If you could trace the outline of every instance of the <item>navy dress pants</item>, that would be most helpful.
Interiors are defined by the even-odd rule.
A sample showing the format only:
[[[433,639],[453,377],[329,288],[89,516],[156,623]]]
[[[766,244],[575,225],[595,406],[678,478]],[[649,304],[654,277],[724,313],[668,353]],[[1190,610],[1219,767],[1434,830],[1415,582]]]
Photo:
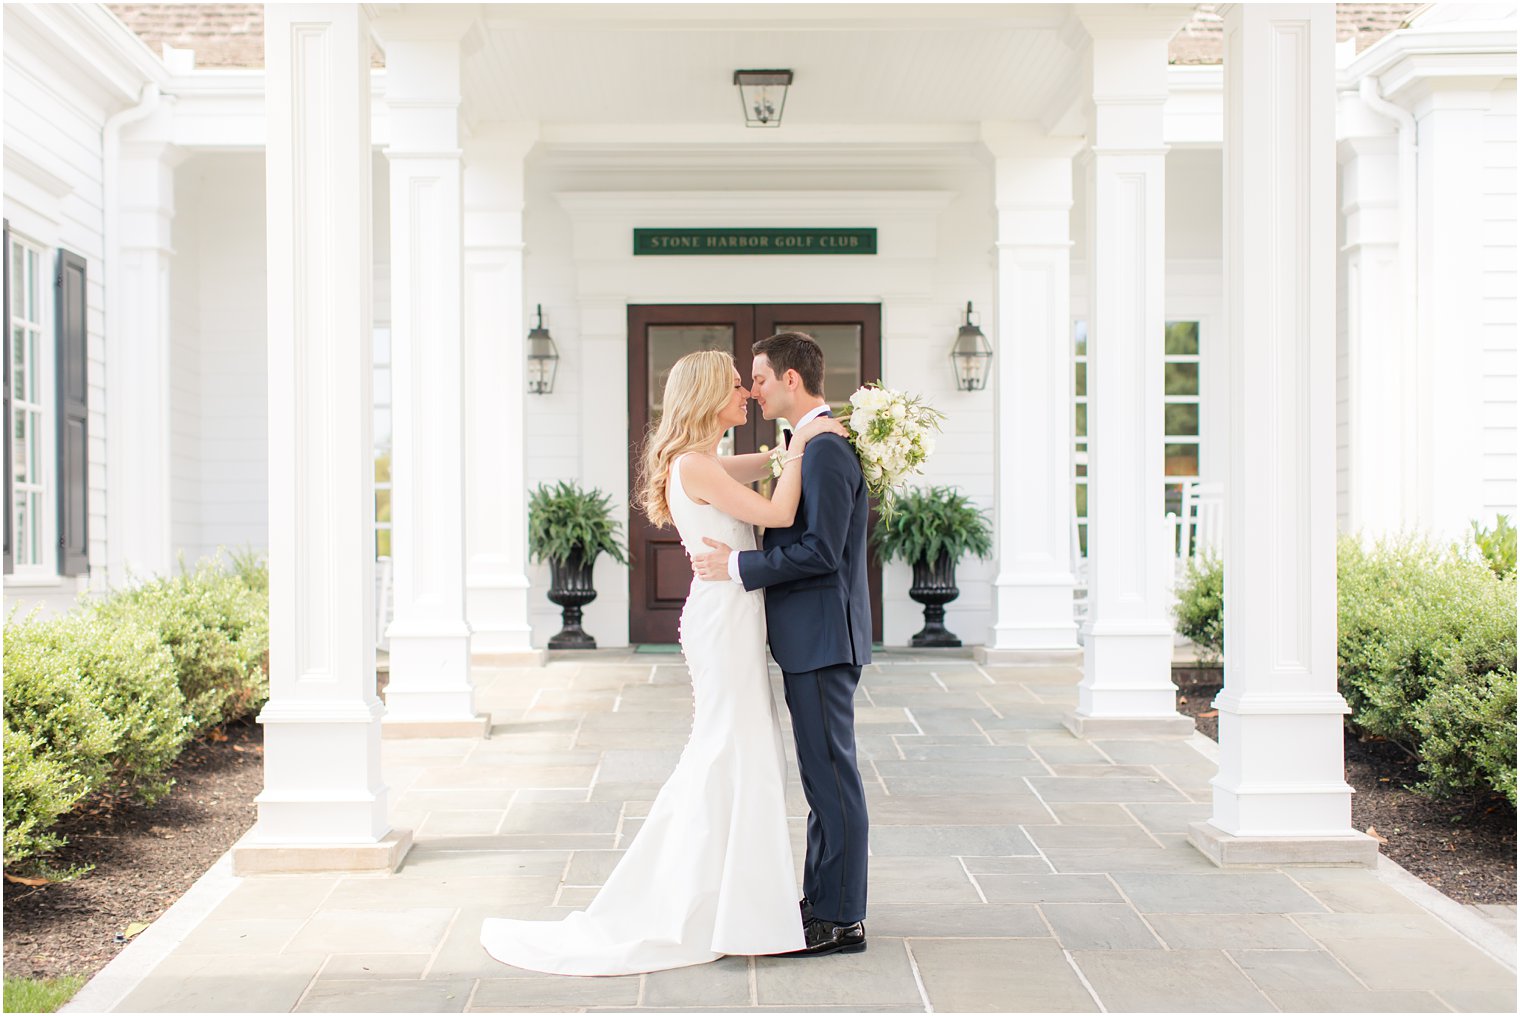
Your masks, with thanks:
[[[853,700],[862,668],[838,664],[811,672],[783,672],[785,696],[792,720],[801,780],[809,809],[803,891],[818,918],[844,924],[863,920],[866,913],[868,837],[868,818],[856,755]]]

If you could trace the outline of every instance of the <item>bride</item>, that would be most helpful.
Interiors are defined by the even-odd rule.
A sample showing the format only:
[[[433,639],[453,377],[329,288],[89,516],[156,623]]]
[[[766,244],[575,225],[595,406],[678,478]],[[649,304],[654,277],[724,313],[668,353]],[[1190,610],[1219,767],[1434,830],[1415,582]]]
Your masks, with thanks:
[[[659,792],[640,830],[590,906],[557,923],[487,918],[480,933],[483,948],[503,963],[543,972],[583,975],[633,974],[708,962],[726,954],[763,955],[801,950],[805,944],[785,809],[785,762],[780,724],[767,670],[764,594],[729,582],[694,582],[680,619],[680,642],[691,676],[695,709],[692,733],[675,769]],[[710,350],[690,353],[676,362],[665,386],[663,415],[646,445],[638,502],[653,524],[675,524],[688,555],[705,551],[704,536],[738,549],[755,549],[754,526],[791,526],[801,495],[801,458],[809,439],[823,433],[845,434],[841,425],[823,416],[796,433],[770,500],[745,485],[769,473],[769,455],[718,456],[715,451],[724,432],[747,421],[749,395],[729,353]]]

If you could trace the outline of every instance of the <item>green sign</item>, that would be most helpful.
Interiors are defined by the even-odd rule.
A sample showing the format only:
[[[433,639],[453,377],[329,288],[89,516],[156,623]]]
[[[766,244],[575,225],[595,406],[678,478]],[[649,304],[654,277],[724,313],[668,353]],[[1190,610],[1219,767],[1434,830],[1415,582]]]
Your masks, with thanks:
[[[634,255],[873,255],[877,253],[876,228],[635,228],[633,250]]]

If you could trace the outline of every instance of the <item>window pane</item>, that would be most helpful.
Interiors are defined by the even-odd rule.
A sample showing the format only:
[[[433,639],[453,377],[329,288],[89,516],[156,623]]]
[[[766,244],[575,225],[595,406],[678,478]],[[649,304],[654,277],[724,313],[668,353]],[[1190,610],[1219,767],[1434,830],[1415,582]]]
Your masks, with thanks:
[[[25,317],[23,304],[25,289],[24,258],[26,253],[25,248],[12,240],[10,255],[11,275],[10,285],[12,296],[12,315]]]
[[[1086,382],[1087,368],[1086,363],[1077,363],[1075,366],[1075,396],[1084,398],[1087,394]]]
[[[1080,437],[1085,437],[1087,434],[1087,406],[1086,403],[1075,405],[1075,434]]]
[[[1165,334],[1165,354],[1170,355],[1198,355],[1199,351],[1198,332],[1199,326],[1197,322],[1178,322],[1167,322]]]
[[[391,519],[391,490],[375,490],[376,511],[375,516],[377,522],[389,523]]]
[[[1084,482],[1075,484],[1075,499],[1076,513],[1079,518],[1084,518],[1088,517],[1088,485]]]
[[[1180,515],[1183,484],[1169,483],[1165,485],[1165,512],[1176,514]]]
[[[12,328],[12,392],[15,397],[25,400],[28,389],[27,346],[25,328]]]
[[[1087,532],[1088,528],[1085,523],[1078,524],[1078,539],[1081,556],[1087,556]]]
[[[732,353],[734,348],[733,327],[728,325],[656,325],[648,327],[647,344],[649,389],[647,395],[651,423],[657,419],[663,408],[663,394],[672,366],[683,356],[694,351],[717,349]]]
[[[375,456],[375,472],[374,479],[377,484],[389,484],[391,480],[391,456],[388,451]]]
[[[26,445],[26,428],[27,412],[24,408],[13,411],[12,446],[12,462],[15,481],[19,483],[29,482],[29,474],[27,466]]]
[[[374,416],[374,427],[373,440],[376,449],[380,451],[388,451],[391,446],[392,433],[391,410],[387,408],[375,409]]]
[[[377,557],[386,557],[391,555],[391,531],[388,529],[379,529],[376,533],[376,549]]]
[[[834,412],[839,411],[858,388],[865,384],[879,379],[862,377],[862,330],[860,324],[836,324],[780,323],[777,331],[800,331],[810,335],[817,341],[823,354],[825,363],[824,394]]]
[[[387,367],[377,367],[374,372],[373,403],[377,406],[388,406],[392,404],[391,380],[391,370]]]
[[[42,483],[41,418],[40,414],[28,411],[26,423],[26,444],[28,479],[33,485]]]
[[[388,366],[391,362],[391,353],[390,346],[391,334],[389,328],[375,328],[373,332],[373,361],[376,366]]]
[[[42,498],[40,493],[31,493],[28,498],[31,518],[28,564],[41,564],[43,560],[42,537]]]
[[[1199,452],[1197,444],[1166,444],[1165,449],[1165,476],[1176,476],[1196,477],[1198,473]]]
[[[16,552],[16,565],[36,563],[29,558],[31,517],[26,509],[31,499],[23,492],[17,491],[14,498],[14,512],[13,521]]]
[[[1165,405],[1165,431],[1166,435],[1194,436],[1198,435],[1198,403],[1176,403]]]
[[[1199,393],[1197,363],[1166,363],[1165,368],[1165,395],[1195,395]]]
[[[1087,356],[1087,341],[1088,337],[1087,328],[1087,324],[1085,320],[1080,320],[1074,323],[1075,351],[1076,356]]]

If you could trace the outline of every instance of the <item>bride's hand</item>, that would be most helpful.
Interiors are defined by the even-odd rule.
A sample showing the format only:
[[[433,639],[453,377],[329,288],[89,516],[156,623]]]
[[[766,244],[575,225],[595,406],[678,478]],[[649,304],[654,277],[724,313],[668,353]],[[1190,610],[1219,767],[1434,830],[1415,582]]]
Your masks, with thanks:
[[[797,431],[793,436],[791,448],[800,452],[812,438],[824,433],[831,433],[843,437],[848,437],[848,432],[840,422],[829,416],[819,416]]]

